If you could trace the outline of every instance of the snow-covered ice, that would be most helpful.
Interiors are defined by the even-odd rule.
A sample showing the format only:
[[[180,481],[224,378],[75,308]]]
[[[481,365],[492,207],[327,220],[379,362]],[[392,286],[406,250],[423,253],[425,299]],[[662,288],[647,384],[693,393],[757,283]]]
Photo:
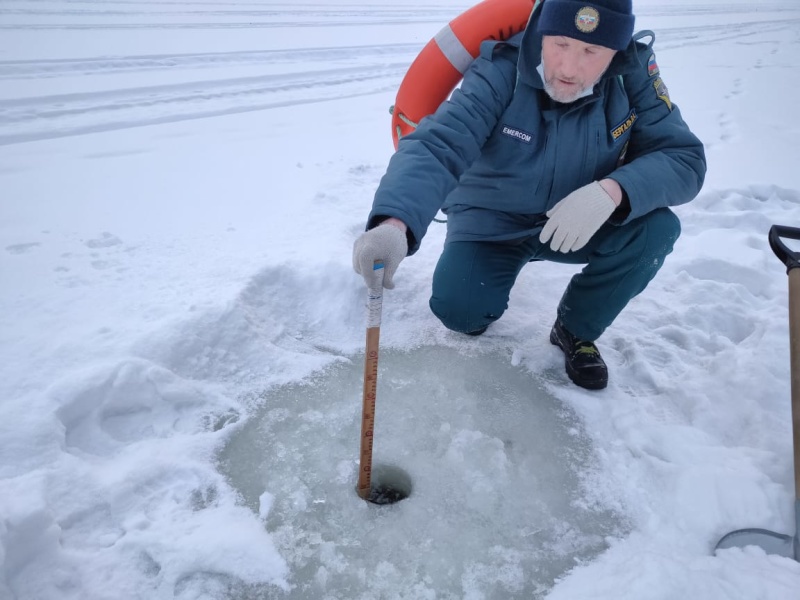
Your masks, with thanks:
[[[407,66],[426,41],[470,3],[444,0],[424,4],[242,1],[92,2],[5,0],[0,15],[0,599],[466,598],[792,600],[800,597],[800,563],[751,548],[711,552],[720,535],[746,526],[794,534],[787,277],[765,237],[772,224],[800,225],[796,58],[800,49],[800,7],[795,0],[760,2],[634,0],[638,29],[655,29],[659,66],[672,97],[707,147],[710,173],[698,199],[677,209],[684,232],[661,272],[598,342],[612,374],[608,389],[592,393],[570,385],[559,353],[546,339],[556,305],[574,267],[536,262],[523,271],[506,315],[480,339],[445,331],[427,309],[431,275],[444,238],[444,227],[433,225],[418,254],[404,262],[384,298],[375,457],[410,474],[413,496],[392,507],[369,507],[355,496],[365,319],[363,283],[350,266],[350,250],[392,151],[388,109]]]

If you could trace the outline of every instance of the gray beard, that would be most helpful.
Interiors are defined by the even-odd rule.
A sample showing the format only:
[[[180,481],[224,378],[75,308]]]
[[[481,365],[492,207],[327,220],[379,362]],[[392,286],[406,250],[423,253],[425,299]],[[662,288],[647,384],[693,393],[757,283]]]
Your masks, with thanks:
[[[545,78],[544,67],[544,62],[543,58],[537,68],[537,70],[544,84],[545,93],[553,100],[562,103],[571,103],[581,98],[591,95],[596,84],[602,76],[602,73],[592,85],[576,92],[567,97],[560,94],[554,89],[550,82]]]

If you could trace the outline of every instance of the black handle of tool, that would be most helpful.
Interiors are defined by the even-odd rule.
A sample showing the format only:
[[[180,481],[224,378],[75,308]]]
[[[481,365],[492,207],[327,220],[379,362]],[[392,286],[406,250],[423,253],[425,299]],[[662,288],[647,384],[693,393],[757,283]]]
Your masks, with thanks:
[[[775,254],[784,264],[787,268],[787,272],[795,268],[800,267],[800,254],[789,249],[783,242],[781,238],[786,238],[800,240],[800,228],[781,225],[774,225],[770,228],[769,235],[769,244]]]

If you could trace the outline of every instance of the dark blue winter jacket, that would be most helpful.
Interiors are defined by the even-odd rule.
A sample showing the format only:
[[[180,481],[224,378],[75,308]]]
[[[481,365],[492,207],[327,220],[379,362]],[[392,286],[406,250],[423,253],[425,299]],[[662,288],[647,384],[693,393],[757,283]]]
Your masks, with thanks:
[[[409,253],[413,255],[440,207],[447,215],[448,240],[506,240],[528,236],[541,228],[545,212],[571,192],[591,182],[609,177],[619,182],[626,195],[626,206],[612,215],[611,221],[620,225],[658,208],[681,204],[692,200],[701,189],[706,169],[703,145],[684,122],[677,106],[671,102],[652,51],[653,32],[636,35],[625,52],[618,52],[592,94],[567,105],[554,102],[546,95],[539,71],[542,37],[531,22],[526,31],[505,42],[485,42],[455,93],[432,115],[422,120],[417,129],[400,141],[377,190],[367,225],[368,229],[388,217],[397,217],[409,225]],[[649,44],[637,41],[650,37]]]

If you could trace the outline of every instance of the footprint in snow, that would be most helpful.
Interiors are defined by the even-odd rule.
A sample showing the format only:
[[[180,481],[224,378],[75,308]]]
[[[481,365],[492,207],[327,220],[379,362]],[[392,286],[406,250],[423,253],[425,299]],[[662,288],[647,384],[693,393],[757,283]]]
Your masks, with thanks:
[[[6,246],[5,250],[11,254],[21,254],[26,253],[41,245],[41,244],[36,242],[27,243],[15,244]]]
[[[107,232],[103,232],[99,238],[91,239],[86,241],[85,245],[90,248],[106,248],[122,244],[122,241],[116,236]]]

